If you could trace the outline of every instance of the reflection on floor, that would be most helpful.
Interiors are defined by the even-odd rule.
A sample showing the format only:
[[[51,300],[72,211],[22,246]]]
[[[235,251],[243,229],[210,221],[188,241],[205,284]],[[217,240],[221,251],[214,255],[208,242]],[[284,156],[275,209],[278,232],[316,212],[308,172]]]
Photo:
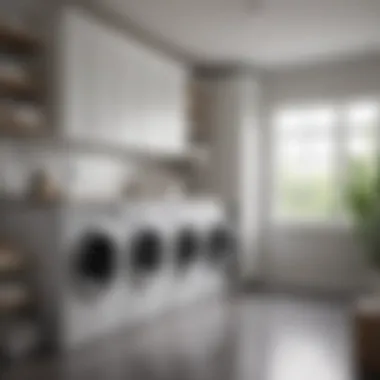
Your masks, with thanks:
[[[161,379],[224,380],[354,380],[351,362],[352,348],[351,325],[348,305],[337,302],[313,301],[276,295],[249,295],[227,302],[213,302],[193,310],[187,310],[179,315],[173,315],[136,331],[117,335],[80,352],[72,353],[65,358],[45,360],[14,369],[5,376],[6,380],[37,380],[49,379],[69,380],[128,379],[151,380]]]

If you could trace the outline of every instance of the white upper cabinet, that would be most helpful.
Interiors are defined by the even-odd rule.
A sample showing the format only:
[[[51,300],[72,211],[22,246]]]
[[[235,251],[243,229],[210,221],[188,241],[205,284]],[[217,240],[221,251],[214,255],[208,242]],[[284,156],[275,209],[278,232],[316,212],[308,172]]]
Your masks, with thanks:
[[[84,17],[80,23],[78,17],[65,15],[63,23],[63,28],[62,32],[63,38],[61,62],[63,71],[59,77],[61,81],[63,106],[62,109],[63,133],[73,138],[79,138],[88,137],[92,135],[94,131],[93,127],[94,119],[93,110],[95,83],[93,79],[95,74],[95,63],[96,41],[92,36],[91,24]]]
[[[124,145],[163,151],[183,151],[186,147],[187,134],[186,125],[186,92],[187,72],[185,68],[154,50],[146,47],[111,28],[105,26],[81,11],[71,8],[65,11],[63,19],[63,66],[62,81],[63,95],[63,132],[66,137],[101,143]]]

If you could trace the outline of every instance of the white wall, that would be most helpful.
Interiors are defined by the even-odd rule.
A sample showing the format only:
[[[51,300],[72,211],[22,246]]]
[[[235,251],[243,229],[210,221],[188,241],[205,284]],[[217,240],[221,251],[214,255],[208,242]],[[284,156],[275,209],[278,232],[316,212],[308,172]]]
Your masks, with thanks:
[[[266,252],[269,256],[267,261],[266,278],[269,282],[276,283],[280,285],[296,285],[300,287],[341,290],[357,290],[361,288],[365,279],[364,264],[360,249],[351,232],[343,228],[336,227],[332,228],[283,228],[272,227],[267,233]]]
[[[297,104],[348,100],[363,97],[380,95],[380,57],[368,57],[345,62],[337,62],[310,67],[299,67],[268,74],[263,82],[263,110],[262,121],[263,143],[262,178],[260,190],[263,220],[263,265],[261,269],[267,281],[282,284],[293,284],[310,287],[345,290],[356,290],[365,284],[368,271],[362,250],[348,227],[340,226],[277,226],[271,223],[269,215],[270,205],[272,162],[271,125],[270,118],[271,112],[279,106]]]

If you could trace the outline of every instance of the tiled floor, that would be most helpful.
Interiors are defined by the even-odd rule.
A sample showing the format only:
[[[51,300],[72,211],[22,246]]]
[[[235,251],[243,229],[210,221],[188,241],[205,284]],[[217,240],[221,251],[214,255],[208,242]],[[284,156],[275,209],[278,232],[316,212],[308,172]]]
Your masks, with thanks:
[[[5,376],[5,380],[44,380],[105,379],[110,380],[129,379],[143,380],[170,379],[248,380],[354,380],[351,361],[352,349],[351,324],[348,304],[320,300],[314,301],[291,297],[271,295],[250,295],[228,302],[212,302],[163,319],[132,333],[118,334],[81,352],[73,353],[64,358],[46,360],[16,368]]]

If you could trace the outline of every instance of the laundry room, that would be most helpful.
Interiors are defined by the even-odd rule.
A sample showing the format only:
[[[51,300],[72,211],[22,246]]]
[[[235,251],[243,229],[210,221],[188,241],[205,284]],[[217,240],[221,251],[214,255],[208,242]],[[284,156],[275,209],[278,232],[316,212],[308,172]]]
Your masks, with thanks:
[[[224,157],[225,144],[233,142],[231,157],[237,152],[240,136],[202,130],[208,120],[202,107],[204,102],[202,92],[215,80],[206,71],[194,72],[181,56],[168,52],[157,43],[111,13],[95,5],[33,0],[6,3],[2,12],[0,36],[1,48],[0,78],[2,99],[1,108],[1,253],[4,258],[2,306],[2,352],[6,362],[25,359],[35,352],[53,352],[84,347],[116,331],[136,327],[150,320],[224,293],[231,285],[230,276],[239,263],[234,253],[238,243],[236,226],[239,221],[238,184],[224,183],[223,165],[238,165],[235,158]],[[245,90],[243,80],[234,78],[226,84],[226,92],[237,98]],[[224,111],[239,122],[240,110],[232,104]]]
[[[113,379],[305,380],[315,373],[319,380],[344,380],[380,378],[379,223],[380,200],[378,163],[380,115],[380,7],[376,0],[65,0],[0,0],[0,378],[8,380]]]

